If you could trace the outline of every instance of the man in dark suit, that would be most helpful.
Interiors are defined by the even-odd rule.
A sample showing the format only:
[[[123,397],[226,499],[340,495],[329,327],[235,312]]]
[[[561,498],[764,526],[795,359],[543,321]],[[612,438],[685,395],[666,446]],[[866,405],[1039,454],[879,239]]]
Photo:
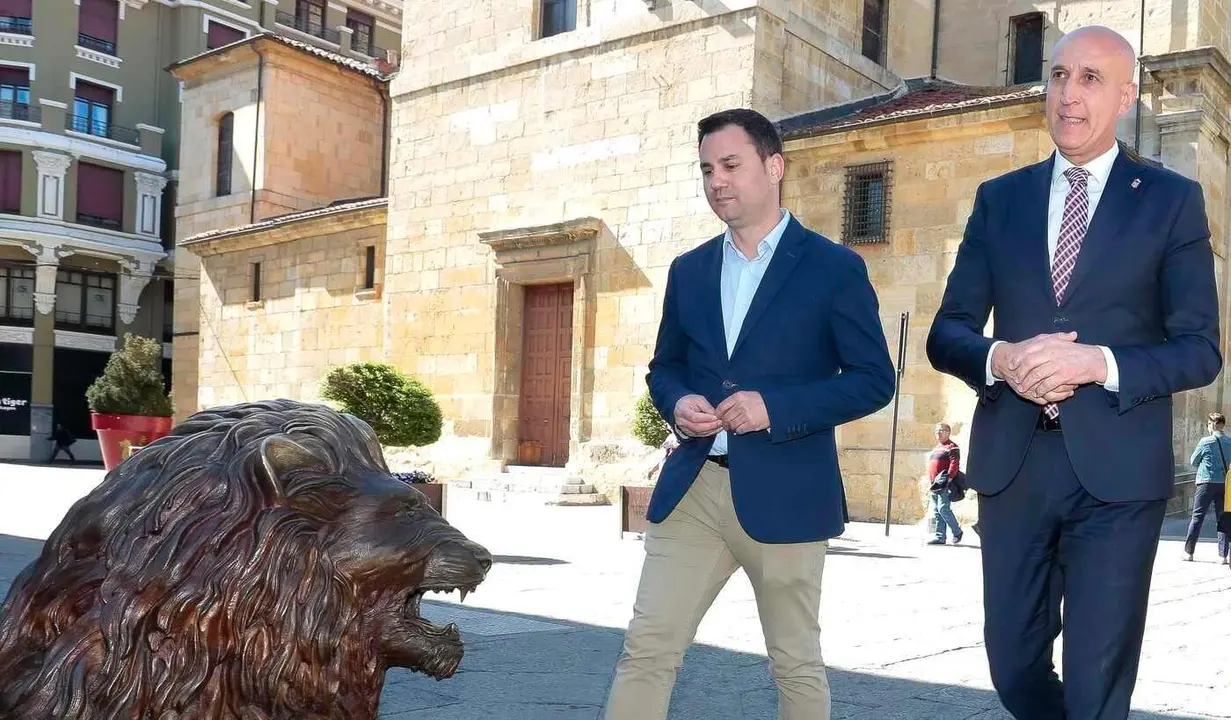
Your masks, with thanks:
[[[1116,141],[1116,123],[1137,99],[1133,76],[1135,55],[1129,42],[1104,27],[1086,27],[1067,34],[1056,45],[1047,92],[1047,125],[1058,152],[1043,162],[988,181],[978,188],[964,238],[926,345],[933,367],[968,382],[979,393],[972,429],[967,477],[980,494],[986,642],[992,678],[1004,706],[1020,720],[1120,720],[1128,715],[1142,645],[1151,575],[1166,504],[1174,483],[1171,394],[1211,384],[1221,367],[1218,309],[1210,238],[1200,185],[1139,157]],[[1053,672],[1053,643],[1064,625],[1064,682]],[[995,317],[993,339],[981,334],[992,309]]]
[[[682,440],[664,464],[649,505],[646,556],[634,611],[607,705],[607,720],[655,720],[665,718],[678,667],[702,617],[733,572],[743,566],[755,590],[772,672],[779,690],[779,718],[794,720],[826,720],[830,711],[829,690],[820,648],[819,603],[826,542],[844,530],[844,502],[833,428],[879,410],[891,400],[895,382],[875,295],[860,255],[806,229],[778,204],[784,164],[779,134],[767,119],[751,110],[729,110],[699,122],[699,155],[707,200],[728,231],[675,259],[669,271],[659,332],[647,380],[654,404]]]

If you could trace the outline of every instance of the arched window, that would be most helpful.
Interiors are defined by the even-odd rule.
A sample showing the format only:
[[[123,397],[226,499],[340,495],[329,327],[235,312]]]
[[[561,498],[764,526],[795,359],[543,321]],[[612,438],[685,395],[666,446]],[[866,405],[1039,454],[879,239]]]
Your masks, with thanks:
[[[232,188],[233,131],[234,118],[233,113],[228,112],[220,118],[218,125],[217,157],[216,195],[220,197],[231,194]]]

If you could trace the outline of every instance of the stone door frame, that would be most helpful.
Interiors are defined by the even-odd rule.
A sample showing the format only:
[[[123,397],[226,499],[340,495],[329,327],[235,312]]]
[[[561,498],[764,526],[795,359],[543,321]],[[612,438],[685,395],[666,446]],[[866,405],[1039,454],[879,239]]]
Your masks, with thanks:
[[[586,368],[585,347],[588,328],[591,260],[603,222],[591,216],[559,223],[479,233],[480,241],[494,249],[496,264],[495,275],[496,291],[494,371],[491,444],[490,453],[504,464],[518,463],[521,362],[525,285],[572,283],[574,288],[570,388],[569,453],[570,462],[577,458],[579,446],[583,439],[583,381]]]

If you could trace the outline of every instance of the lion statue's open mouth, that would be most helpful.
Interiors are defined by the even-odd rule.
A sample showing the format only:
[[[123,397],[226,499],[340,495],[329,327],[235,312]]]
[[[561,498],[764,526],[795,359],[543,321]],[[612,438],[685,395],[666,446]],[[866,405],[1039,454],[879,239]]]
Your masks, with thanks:
[[[464,652],[457,626],[438,627],[421,616],[421,600],[427,592],[473,592],[491,568],[491,555],[443,519],[413,486],[391,476],[370,426],[323,406],[281,400],[218,408],[197,413],[107,475],[101,485],[71,508],[36,560],[16,578],[0,612],[0,717],[51,720],[123,717],[237,718],[376,718],[386,668],[404,666],[442,680],[456,673]]]

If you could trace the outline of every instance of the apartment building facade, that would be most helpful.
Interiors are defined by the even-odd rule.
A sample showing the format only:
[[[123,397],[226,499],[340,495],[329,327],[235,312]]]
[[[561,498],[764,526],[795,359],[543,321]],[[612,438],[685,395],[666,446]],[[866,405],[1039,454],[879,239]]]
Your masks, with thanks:
[[[102,370],[118,339],[131,332],[164,341],[164,372],[169,379],[174,334],[176,205],[180,146],[200,139],[180,136],[182,84],[166,69],[178,61],[261,34],[278,35],[388,71],[396,67],[402,8],[379,0],[354,0],[344,3],[319,0],[0,0],[0,458],[43,461],[51,456],[51,430],[61,422],[81,440],[73,449],[80,460],[98,458],[84,391]]]

